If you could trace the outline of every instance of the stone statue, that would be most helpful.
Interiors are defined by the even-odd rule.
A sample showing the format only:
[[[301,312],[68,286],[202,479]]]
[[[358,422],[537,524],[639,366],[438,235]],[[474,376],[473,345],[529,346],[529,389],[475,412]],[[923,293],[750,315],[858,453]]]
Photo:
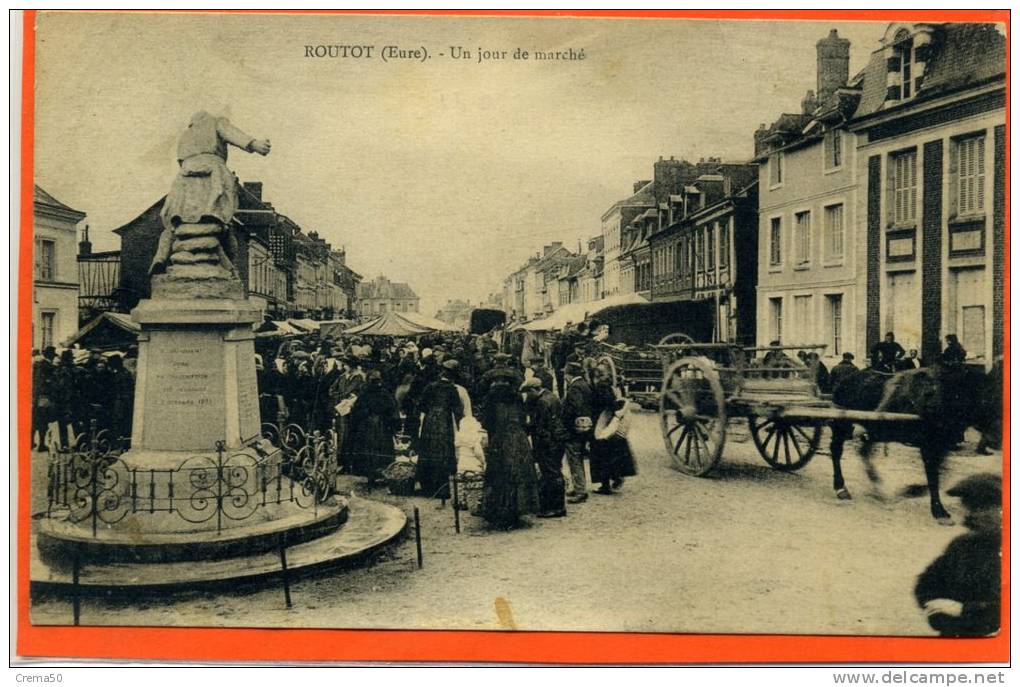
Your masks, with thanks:
[[[153,276],[153,296],[173,294],[195,297],[244,297],[233,261],[237,258],[236,238],[229,224],[237,208],[237,180],[226,165],[228,144],[265,156],[269,154],[271,147],[269,140],[256,139],[235,127],[224,117],[217,117],[203,111],[195,114],[179,141],[177,153],[180,170],[165,201],[161,214],[163,229],[150,271]]]

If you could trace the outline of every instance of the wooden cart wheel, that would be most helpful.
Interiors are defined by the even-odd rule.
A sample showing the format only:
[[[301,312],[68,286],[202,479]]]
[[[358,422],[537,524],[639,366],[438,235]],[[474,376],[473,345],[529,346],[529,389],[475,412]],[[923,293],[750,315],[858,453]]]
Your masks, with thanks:
[[[665,445],[677,469],[686,474],[703,477],[715,466],[721,457],[725,441],[726,425],[726,405],[718,375],[711,361],[702,357],[684,357],[669,366],[664,376],[660,400],[660,422]]]
[[[658,343],[659,346],[682,344],[693,344],[694,340],[689,336],[682,332],[674,332],[663,337]]]
[[[821,438],[822,430],[820,426],[800,425],[781,418],[761,418],[749,415],[748,422],[751,435],[758,452],[769,465],[778,470],[786,472],[797,471],[808,464],[818,448]]]

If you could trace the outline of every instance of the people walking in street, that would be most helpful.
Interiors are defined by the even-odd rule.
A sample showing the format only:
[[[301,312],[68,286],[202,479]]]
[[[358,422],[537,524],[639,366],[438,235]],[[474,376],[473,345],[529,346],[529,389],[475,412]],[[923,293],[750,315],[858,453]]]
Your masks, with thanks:
[[[51,424],[57,416],[56,403],[56,371],[55,360],[56,352],[54,347],[48,346],[41,357],[33,361],[32,368],[32,440],[35,447],[39,450],[43,450],[46,446],[47,434]],[[36,434],[39,442],[34,444]]]
[[[592,483],[601,483],[595,493],[603,495],[611,495],[614,489],[621,488],[626,477],[637,475],[635,462],[626,438],[617,434],[602,438],[592,435],[590,468]],[[605,365],[597,365],[594,371],[595,383],[592,392],[592,417],[604,417],[607,423],[614,417],[625,411],[626,401],[617,394],[613,386],[612,372]]]
[[[1002,506],[1001,479],[993,474],[978,474],[966,478],[946,492],[950,495],[958,496],[967,512],[963,524],[971,531],[954,539],[942,554],[919,576],[915,589],[915,600],[923,610],[931,627],[944,637],[971,637],[992,635],[1000,629],[1001,584],[1001,510]]]
[[[593,426],[592,391],[590,385],[583,375],[583,368],[579,361],[570,361],[565,368],[565,396],[562,408],[562,420],[570,436],[564,449],[571,478],[571,491],[567,494],[569,503],[580,503],[588,499],[585,460]]]
[[[420,411],[423,415],[418,449],[417,480],[427,496],[438,498],[449,498],[449,477],[456,472],[455,434],[457,425],[463,416],[463,407],[458,392],[451,378],[452,371],[443,367],[439,377],[424,390],[420,404]]]
[[[519,526],[521,515],[539,512],[537,481],[531,448],[525,429],[525,415],[520,396],[508,378],[502,378],[491,385],[483,403],[481,422],[488,435],[488,444],[485,450],[485,466],[482,508],[482,515],[491,527],[506,530]]]
[[[553,393],[538,382],[537,377],[525,381],[521,388],[526,397],[530,431],[532,442],[532,454],[539,471],[539,517],[548,518],[566,516],[565,499],[565,485],[562,471],[564,451],[568,435],[561,418],[562,410],[560,401]]]
[[[395,397],[382,386],[382,373],[375,371],[369,373],[365,387],[354,403],[349,416],[349,431],[350,461],[353,474],[367,478],[367,486],[373,486],[383,470],[394,462],[395,456],[393,437],[399,430],[400,424]]]

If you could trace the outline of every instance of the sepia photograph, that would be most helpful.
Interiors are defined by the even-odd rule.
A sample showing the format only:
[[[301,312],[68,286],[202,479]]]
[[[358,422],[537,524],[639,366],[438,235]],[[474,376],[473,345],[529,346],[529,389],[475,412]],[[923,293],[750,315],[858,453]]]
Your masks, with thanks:
[[[22,209],[23,373],[31,378],[19,436],[28,621],[34,626],[523,631],[925,638],[1003,636],[1003,473],[1009,457],[1003,369],[1008,368],[1007,13],[988,12],[989,21],[916,21],[683,17],[43,11],[26,16],[34,32],[29,197]]]

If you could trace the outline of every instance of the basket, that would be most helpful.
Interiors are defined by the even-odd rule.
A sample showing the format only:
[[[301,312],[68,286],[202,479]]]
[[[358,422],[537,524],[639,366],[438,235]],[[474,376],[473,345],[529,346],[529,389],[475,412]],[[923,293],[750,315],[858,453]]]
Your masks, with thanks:
[[[386,481],[391,494],[397,496],[410,496],[414,494],[416,481],[416,465],[409,461],[401,460],[392,463],[383,470],[382,474]]]
[[[467,511],[474,515],[480,515],[484,489],[484,475],[478,472],[470,471],[462,471],[452,476],[450,480],[457,480],[457,500],[455,504],[458,510]],[[451,495],[453,493],[451,484]]]

